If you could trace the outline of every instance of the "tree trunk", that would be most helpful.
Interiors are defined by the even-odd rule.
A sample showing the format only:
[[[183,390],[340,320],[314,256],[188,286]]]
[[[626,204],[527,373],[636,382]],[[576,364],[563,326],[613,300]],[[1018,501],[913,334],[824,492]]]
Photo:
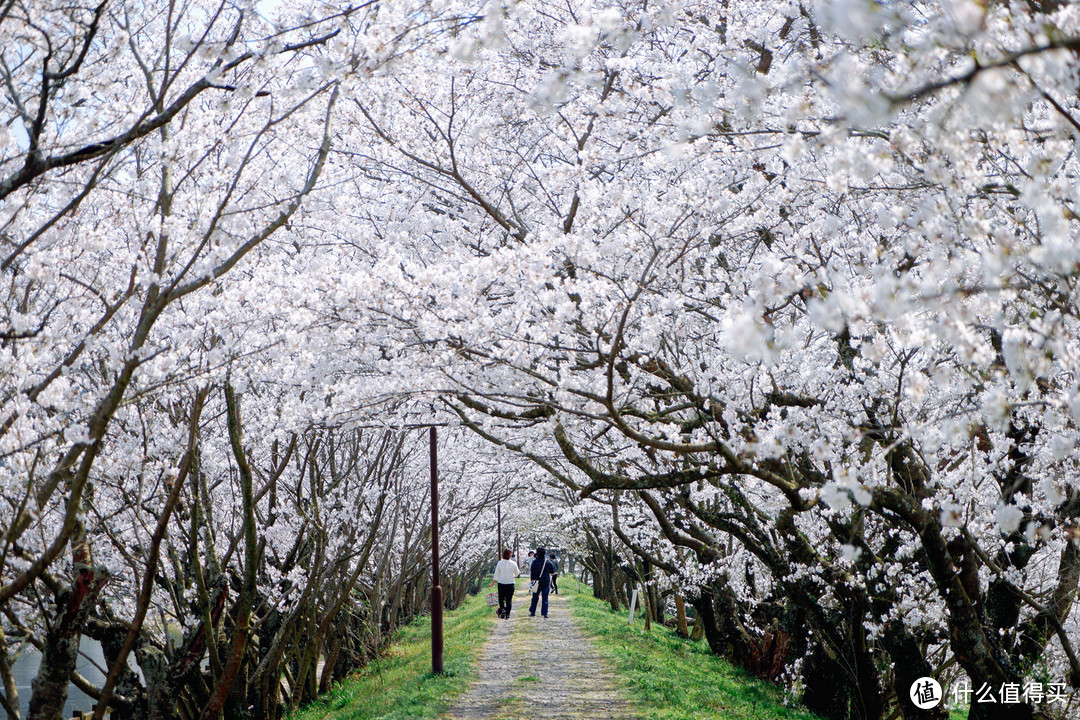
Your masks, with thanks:
[[[642,613],[644,620],[644,630],[647,632],[651,632],[652,617],[652,603],[650,594],[648,588],[645,588],[643,592],[639,593],[642,606]]]
[[[921,710],[911,701],[910,688],[920,677],[933,677],[933,672],[914,637],[908,631],[901,620],[893,620],[887,624],[882,635],[882,643],[892,660],[894,669],[894,687],[898,703],[904,720],[945,720],[948,716],[944,701],[936,708]]]
[[[82,628],[100,592],[109,578],[105,569],[92,567],[89,549],[85,537],[85,531],[80,522],[73,543],[73,559],[77,571],[73,583],[59,593],[56,599],[56,614],[45,637],[40,668],[33,682],[28,716],[30,720],[61,720],[68,693],[71,674],[75,670]]]
[[[685,602],[681,594],[677,593],[675,595],[677,627],[676,631],[679,636],[685,638],[689,637],[685,607]]]
[[[694,623],[693,628],[690,634],[690,641],[695,642],[700,641],[704,634],[704,625],[700,613],[695,612]]]
[[[210,700],[203,710],[201,720],[215,720],[219,716],[239,671],[248,639],[249,623],[255,591],[258,552],[254,504],[252,472],[242,447],[242,425],[239,402],[231,385],[227,383],[225,390],[230,442],[238,468],[242,495],[243,519],[243,531],[245,543],[245,563],[242,589],[237,601],[237,614],[233,632],[233,643],[221,677],[217,678],[217,682]]]

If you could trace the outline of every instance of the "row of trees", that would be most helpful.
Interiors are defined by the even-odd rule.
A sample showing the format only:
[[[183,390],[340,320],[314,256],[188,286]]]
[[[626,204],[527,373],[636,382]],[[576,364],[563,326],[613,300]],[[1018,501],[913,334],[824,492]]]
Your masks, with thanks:
[[[334,200],[332,208],[371,223],[363,279],[328,279],[327,319],[372,327],[393,388],[433,387],[448,411],[481,437],[534,463],[586,505],[608,509],[599,536],[614,535],[625,564],[635,557],[695,600],[711,648],[749,666],[783,668],[814,708],[830,718],[943,718],[945,707],[920,711],[907,691],[923,675],[965,681],[986,701],[971,703],[972,719],[1038,717],[1072,712],[1065,703],[1002,701],[1009,689],[1037,679],[1080,689],[1075,602],[1080,574],[1077,468],[1077,103],[1074,78],[1080,34],[1075,8],[1061,3],[618,3],[599,9],[530,1],[507,7],[495,42],[478,40],[455,62],[421,65],[356,98],[357,118],[341,154],[345,171],[367,173],[366,193]]]
[[[0,370],[4,627],[57,649],[32,716],[53,717],[78,632],[112,628],[116,691],[161,715],[212,716],[228,702],[308,697],[327,676],[318,660],[361,659],[359,628],[389,625],[422,607],[422,488],[409,463],[409,438],[367,426],[449,421],[470,429],[451,445],[459,578],[468,578],[491,544],[476,513],[506,493],[505,475],[537,492],[512,495],[526,515],[541,506],[567,532],[614,605],[627,583],[648,582],[651,617],[690,602],[711,648],[767,676],[784,678],[827,718],[943,718],[913,705],[907,689],[921,675],[964,680],[1002,701],[1005,686],[1038,679],[1080,687],[1075,600],[1080,579],[1078,433],[1076,70],[1080,18],[1072,4],[1053,2],[643,2],[372,3],[315,9],[202,4],[49,6],[0,0],[6,123],[0,178],[5,315]],[[1061,715],[1068,708],[1030,700],[971,704],[975,720]],[[143,680],[120,672],[133,649]]]
[[[95,699],[96,717],[149,718],[277,718],[376,654],[394,628],[427,608],[430,584],[430,524],[425,441],[414,432],[395,428],[388,413],[347,427],[333,418],[332,385],[316,374],[297,324],[276,305],[291,279],[288,260],[306,241],[301,226],[304,206],[322,192],[340,119],[335,115],[368,77],[391,71],[396,60],[477,19],[469,7],[432,3],[289,4],[272,9],[246,3],[175,0],[149,4],[110,0],[91,4],[6,0],[0,3],[0,293],[0,706],[7,718],[61,718],[71,682]],[[460,455],[445,450],[443,556],[447,603],[459,603],[494,549],[492,508],[503,490],[491,474],[463,478]],[[100,687],[76,673],[80,639],[100,641],[108,678]],[[32,649],[42,658],[30,692],[19,694],[15,668]],[[279,274],[271,286],[253,268]]]

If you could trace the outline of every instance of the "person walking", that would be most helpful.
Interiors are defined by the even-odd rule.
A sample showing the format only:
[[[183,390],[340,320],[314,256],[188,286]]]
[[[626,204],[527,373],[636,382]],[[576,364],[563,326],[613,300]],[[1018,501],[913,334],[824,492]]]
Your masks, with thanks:
[[[520,574],[520,570],[516,563],[510,559],[512,554],[510,549],[503,549],[502,558],[496,565],[492,585],[498,584],[498,598],[499,604],[497,612],[498,617],[505,619],[509,617],[516,585],[516,577]]]
[[[550,562],[552,567],[550,580],[551,588],[555,595],[559,594],[557,583],[558,570],[557,555],[552,551],[550,555]]]
[[[530,589],[533,593],[530,608],[530,616],[535,616],[538,600],[541,600],[541,616],[547,618],[549,606],[548,599],[551,577],[553,568],[550,561],[546,556],[545,548],[539,547],[530,569]]]

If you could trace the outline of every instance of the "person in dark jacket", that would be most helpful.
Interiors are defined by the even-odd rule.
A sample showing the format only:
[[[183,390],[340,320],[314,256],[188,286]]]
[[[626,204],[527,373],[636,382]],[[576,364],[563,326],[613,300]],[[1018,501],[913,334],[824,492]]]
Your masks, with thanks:
[[[552,567],[550,580],[551,588],[555,595],[559,594],[557,583],[558,572],[559,570],[557,561],[557,557],[554,552],[551,552],[549,559]]]
[[[530,581],[537,581],[533,593],[530,608],[530,616],[535,616],[538,600],[542,598],[541,607],[541,614],[545,619],[548,614],[548,598],[553,568],[551,562],[546,556],[545,547],[538,548],[530,569]]]

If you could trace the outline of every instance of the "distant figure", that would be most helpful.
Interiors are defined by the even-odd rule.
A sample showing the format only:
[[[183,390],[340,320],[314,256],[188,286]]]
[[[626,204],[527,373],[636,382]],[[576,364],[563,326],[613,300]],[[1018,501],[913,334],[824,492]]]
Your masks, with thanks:
[[[496,565],[492,584],[498,584],[498,598],[499,604],[497,612],[498,617],[505,619],[509,618],[516,584],[516,577],[520,574],[520,570],[515,562],[510,559],[512,554],[509,549],[503,549],[502,558]]]
[[[545,548],[539,547],[530,568],[530,589],[533,593],[530,608],[530,616],[535,616],[538,600],[542,595],[541,612],[542,617],[547,618],[548,612],[548,598],[552,573],[552,564],[546,557]]]
[[[559,594],[557,586],[558,565],[556,553],[552,552],[549,561],[552,567],[550,580],[551,582],[551,588],[556,595]]]

